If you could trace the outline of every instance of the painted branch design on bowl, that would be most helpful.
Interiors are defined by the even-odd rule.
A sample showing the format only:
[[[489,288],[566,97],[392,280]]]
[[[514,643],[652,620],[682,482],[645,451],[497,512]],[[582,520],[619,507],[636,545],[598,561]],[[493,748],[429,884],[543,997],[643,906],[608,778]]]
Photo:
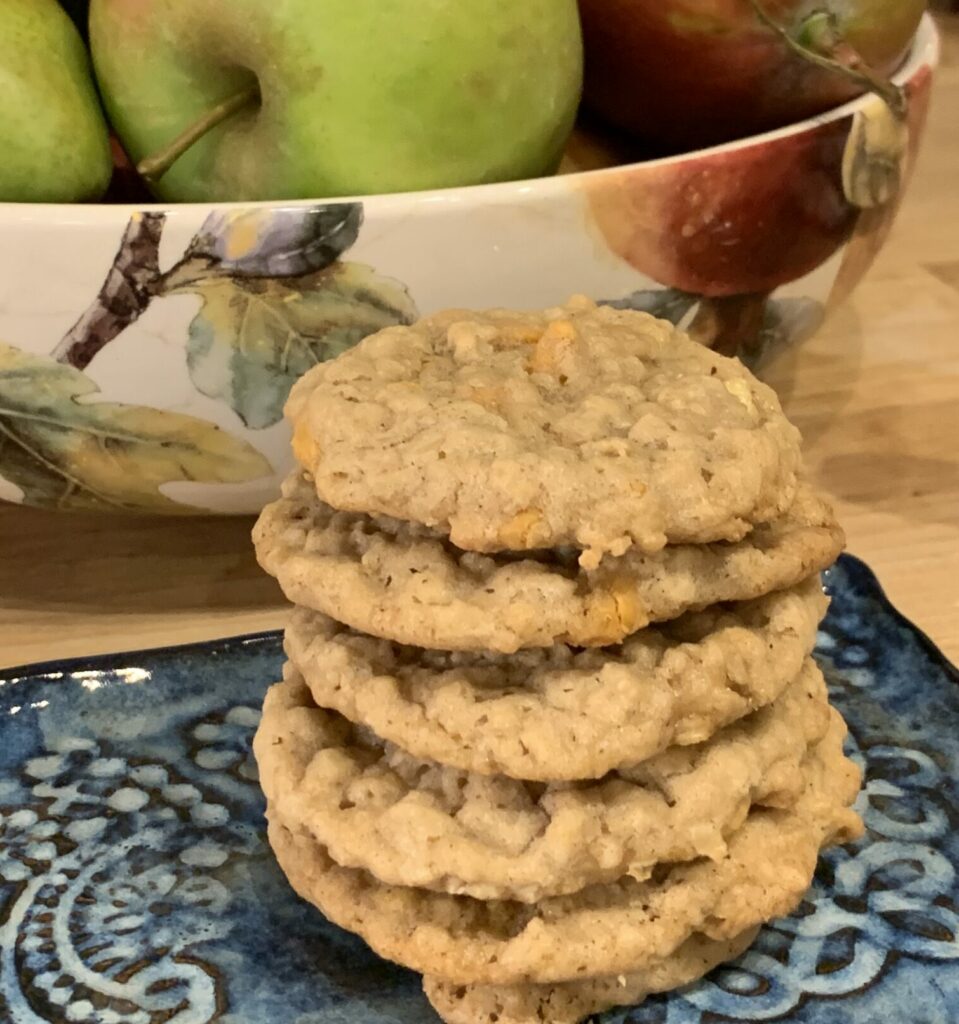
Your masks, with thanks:
[[[162,212],[135,213],[127,224],[111,267],[94,301],[46,359],[0,345],[0,455],[4,479],[18,488],[28,502],[56,508],[177,512],[198,510],[164,495],[159,487],[171,482],[240,483],[269,475],[274,468],[256,448],[206,420],[160,409],[91,400],[100,388],[83,371],[157,301],[173,295],[194,294],[202,301],[187,330],[185,354],[191,381],[200,393],[225,403],[248,429],[260,430],[278,423],[292,383],[314,364],[331,358],[382,327],[414,321],[418,312],[405,287],[362,264],[341,261],[341,256],[356,242],[363,220],[362,203],[333,203],[306,207],[243,209],[210,213],[181,256],[167,271],[160,267],[160,246],[168,215]]]
[[[190,325],[187,343],[188,368],[195,386],[204,394],[225,401],[250,429],[263,429],[279,421],[290,386],[312,365],[333,357],[382,327],[414,321],[418,312],[405,287],[362,264],[341,262],[340,257],[356,242],[364,216],[361,203],[334,203],[320,206],[219,211],[209,215],[180,258],[167,272],[159,268],[159,250],[166,214],[142,213],[131,218],[105,283],[92,306],[81,317],[53,353],[57,359],[83,370],[157,299],[184,293],[199,295],[203,304]]]

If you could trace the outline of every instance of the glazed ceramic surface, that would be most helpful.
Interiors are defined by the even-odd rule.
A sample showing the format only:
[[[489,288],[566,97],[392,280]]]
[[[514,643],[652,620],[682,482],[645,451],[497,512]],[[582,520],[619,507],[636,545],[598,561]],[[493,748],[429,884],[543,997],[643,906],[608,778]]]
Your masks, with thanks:
[[[708,345],[755,362],[771,346],[803,340],[858,281],[885,240],[907,185],[924,124],[938,42],[932,21],[927,17],[899,79],[910,99],[908,125],[897,124],[883,103],[871,96],[787,129],[708,150],[635,164],[571,173],[535,181],[317,203],[153,207],[0,205],[0,498],[55,508],[175,513],[256,512],[274,495],[292,463],[282,405],[293,381],[315,363],[331,358],[373,331],[449,306],[530,308],[554,305],[577,293],[670,318]]]
[[[0,1018],[12,1024],[422,1024],[437,1020],[421,994],[418,976],[383,961],[291,893],[265,842],[262,801],[250,748],[264,692],[281,671],[281,639],[272,634],[190,647],[6,671],[0,678]],[[851,725],[850,750],[866,771],[859,806],[869,829],[865,840],[824,856],[813,889],[797,914],[768,926],[743,959],[682,992],[601,1016],[602,1024],[704,1024],[771,1021],[821,1024],[953,1024],[959,1017],[959,881],[959,675],[924,638],[889,606],[866,566],[847,556],[828,574],[833,603],[817,648],[833,697]]]

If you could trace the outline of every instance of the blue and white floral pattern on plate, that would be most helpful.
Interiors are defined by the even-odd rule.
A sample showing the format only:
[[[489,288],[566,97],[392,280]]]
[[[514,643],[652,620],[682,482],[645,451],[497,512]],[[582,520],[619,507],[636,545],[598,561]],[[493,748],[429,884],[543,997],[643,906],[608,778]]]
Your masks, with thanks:
[[[267,847],[250,744],[264,690],[280,674],[280,639],[272,634],[182,648],[29,668],[0,674],[0,1021],[15,1024],[421,1024],[437,1020],[421,994],[418,976],[374,957],[361,941],[335,927],[290,892]],[[600,1018],[603,1024],[709,1024],[713,1022],[786,1021],[812,1024],[952,1024],[959,1019],[957,772],[959,768],[959,676],[926,639],[890,608],[868,568],[846,556],[828,576],[834,600],[817,648],[836,702],[851,724],[851,746],[867,772],[861,807],[870,831],[865,841],[826,855],[809,898],[794,916],[768,927],[748,954],[695,986]]]

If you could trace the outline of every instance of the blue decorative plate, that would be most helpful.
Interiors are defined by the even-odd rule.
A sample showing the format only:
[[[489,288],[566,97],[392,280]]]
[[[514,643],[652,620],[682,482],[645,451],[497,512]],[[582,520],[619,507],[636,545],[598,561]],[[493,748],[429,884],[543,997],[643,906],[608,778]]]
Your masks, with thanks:
[[[0,1021],[16,1024],[429,1024],[437,1019],[421,995],[418,976],[380,960],[291,894],[267,847],[250,744],[264,690],[278,675],[282,656],[278,635],[271,634],[187,647],[34,667],[0,674]],[[786,1021],[813,1024],[954,1024],[959,1018],[957,771],[959,767],[959,676],[927,639],[891,608],[868,568],[846,556],[828,576],[834,601],[817,649],[837,704],[850,722],[854,754],[865,765],[867,784],[860,804],[870,830],[867,840],[825,856],[813,892],[797,914],[770,927],[738,963],[679,993],[601,1017],[602,1024],[709,1024],[733,1021]]]

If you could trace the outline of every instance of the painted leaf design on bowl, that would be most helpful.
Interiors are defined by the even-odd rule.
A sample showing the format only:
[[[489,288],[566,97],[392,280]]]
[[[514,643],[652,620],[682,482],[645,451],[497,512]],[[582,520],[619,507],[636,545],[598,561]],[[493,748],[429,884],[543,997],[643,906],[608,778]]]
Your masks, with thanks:
[[[188,328],[187,363],[191,378],[199,392],[228,404],[248,428],[261,430],[277,423],[292,384],[313,365],[334,357],[380,328],[414,321],[418,311],[404,286],[362,264],[342,263],[339,258],[357,239],[364,212],[360,203],[338,203],[276,210],[268,208],[211,213],[178,262],[158,280],[157,297],[188,293],[199,295],[203,304]]]
[[[618,299],[598,301],[615,308],[641,311],[671,322],[708,347],[720,352],[737,355],[748,365],[755,365],[771,353],[801,342],[812,336],[823,322],[826,313],[822,303],[808,297],[766,296],[733,297],[712,299],[677,289],[640,289]]]
[[[18,487],[30,503],[63,509],[168,512],[182,512],[191,508],[168,498],[159,491],[161,485],[176,481],[237,483],[271,473],[269,462],[251,445],[226,433],[215,425],[187,415],[140,406],[95,400],[97,384],[76,368],[0,344],[0,462],[3,478]]]
[[[222,211],[210,214],[186,250],[180,267],[187,274],[192,264],[204,277],[214,272],[235,277],[296,277],[316,272],[327,267],[353,246],[358,237],[363,218],[362,203],[333,203],[329,204],[279,209],[262,208]]]
[[[339,258],[356,242],[364,216],[361,203],[334,203],[276,209],[271,207],[222,210],[210,214],[177,261],[165,271],[160,268],[159,254],[166,214],[133,215],[122,239],[109,274],[93,303],[53,352],[57,360],[84,370],[105,346],[114,342],[155,302],[171,295],[196,294],[203,303],[188,329],[185,347],[189,372],[198,392],[227,404],[250,429],[264,429],[278,422],[292,383],[314,364],[332,358],[380,328],[415,320],[417,310],[404,285],[359,264],[343,264]]]
[[[213,277],[193,282],[180,290],[199,293],[204,303],[190,325],[187,347],[188,368],[195,387],[205,395],[227,402],[250,429],[266,428],[281,420],[283,407],[293,383],[313,365],[335,357],[378,329],[415,320],[418,311],[404,286],[361,264],[336,263],[318,272],[299,278],[233,278]]]
[[[616,309],[631,310],[647,313],[658,318],[667,320],[678,326],[687,322],[700,302],[700,296],[674,288],[653,288],[638,290],[618,299],[606,299],[598,300],[604,305],[608,305]]]

